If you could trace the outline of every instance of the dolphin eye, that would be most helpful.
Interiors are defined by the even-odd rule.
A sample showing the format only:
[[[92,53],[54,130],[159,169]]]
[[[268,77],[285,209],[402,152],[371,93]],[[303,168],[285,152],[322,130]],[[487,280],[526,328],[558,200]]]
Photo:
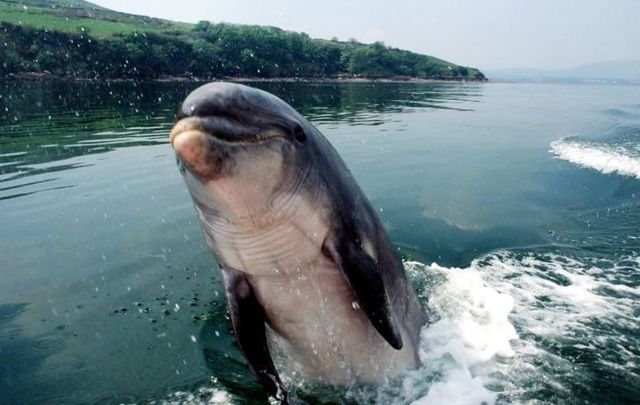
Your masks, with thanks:
[[[297,125],[294,131],[294,137],[299,143],[303,143],[306,141],[307,137],[304,131],[300,125]]]

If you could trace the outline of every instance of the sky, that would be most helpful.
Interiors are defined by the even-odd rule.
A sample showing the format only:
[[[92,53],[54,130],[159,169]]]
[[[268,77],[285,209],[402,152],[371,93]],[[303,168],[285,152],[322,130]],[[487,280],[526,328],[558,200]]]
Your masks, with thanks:
[[[188,0],[171,1],[141,0],[94,0],[93,3],[118,11],[186,22],[208,21],[277,26],[284,29],[306,33],[315,38],[348,40],[354,38],[362,42],[383,41],[386,45],[435,56],[455,63],[487,70],[515,68],[554,69],[569,68],[596,62],[636,59],[640,59],[640,0],[385,0],[356,1],[342,0],[305,1],[301,0]]]

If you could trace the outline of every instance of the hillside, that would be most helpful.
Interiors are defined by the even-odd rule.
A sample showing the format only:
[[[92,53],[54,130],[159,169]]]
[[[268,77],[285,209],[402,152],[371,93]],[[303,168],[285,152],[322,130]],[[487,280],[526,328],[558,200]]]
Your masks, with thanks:
[[[0,0],[0,21],[25,27],[52,30],[70,33],[77,33],[83,28],[97,38],[103,38],[115,35],[136,32],[161,32],[173,30],[188,32],[192,24],[174,22],[148,17],[116,12],[82,0]]]
[[[476,69],[457,65],[434,57],[388,47],[381,43],[369,44],[312,39],[308,35],[269,27],[202,22],[195,24],[182,23],[113,11],[82,0],[0,0],[0,40],[1,74],[5,76],[26,73],[36,73],[58,77],[150,79],[164,77],[209,78],[226,77],[291,77],[314,78],[353,77],[376,78],[413,78],[451,80],[485,80],[484,75]]]

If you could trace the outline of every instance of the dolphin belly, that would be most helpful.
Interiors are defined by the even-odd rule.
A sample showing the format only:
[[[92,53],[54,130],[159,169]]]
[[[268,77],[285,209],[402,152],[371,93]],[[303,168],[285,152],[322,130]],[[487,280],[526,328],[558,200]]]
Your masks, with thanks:
[[[270,339],[284,355],[283,368],[311,380],[334,384],[377,383],[416,366],[416,354],[409,345],[399,351],[392,348],[374,328],[358,303],[357,298],[343,276],[331,261],[320,255],[310,268],[301,269],[299,273],[280,276],[257,276],[250,278],[258,299],[265,311],[266,320],[273,332]],[[403,338],[409,339],[407,332],[403,330]]]

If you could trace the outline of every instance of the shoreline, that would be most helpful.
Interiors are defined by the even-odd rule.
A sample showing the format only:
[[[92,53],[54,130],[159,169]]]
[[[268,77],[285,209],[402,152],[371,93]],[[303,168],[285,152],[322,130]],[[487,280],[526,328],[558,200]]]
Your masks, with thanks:
[[[490,81],[485,78],[481,79],[465,78],[456,79],[456,78],[447,79],[441,78],[422,78],[406,76],[378,77],[337,76],[333,77],[219,77],[208,78],[200,77],[168,76],[163,76],[155,78],[129,78],[125,77],[119,78],[60,76],[49,73],[35,72],[21,72],[8,74],[0,78],[0,80],[20,80],[43,81],[71,81],[84,82],[88,81],[105,82],[194,82],[194,83],[219,81],[256,83],[263,82],[319,83],[422,83],[445,82],[468,83],[484,83]]]

